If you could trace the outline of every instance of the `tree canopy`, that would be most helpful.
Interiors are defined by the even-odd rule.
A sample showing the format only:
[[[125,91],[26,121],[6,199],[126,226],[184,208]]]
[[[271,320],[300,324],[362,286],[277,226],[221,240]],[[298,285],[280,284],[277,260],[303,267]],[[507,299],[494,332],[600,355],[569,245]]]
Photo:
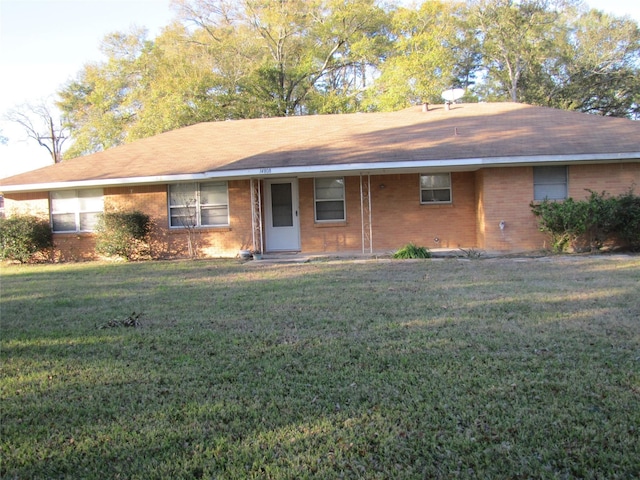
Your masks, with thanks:
[[[573,0],[471,0],[463,1],[427,0],[410,7],[373,0],[172,0],[178,16],[153,40],[143,29],[109,34],[101,46],[105,60],[85,65],[76,78],[60,89],[58,104],[74,142],[65,157],[81,155],[198,122],[232,119],[399,109],[420,102],[441,102],[440,93],[450,87],[466,88],[465,101],[517,101],[603,115],[640,117],[640,32],[637,22],[594,11]]]

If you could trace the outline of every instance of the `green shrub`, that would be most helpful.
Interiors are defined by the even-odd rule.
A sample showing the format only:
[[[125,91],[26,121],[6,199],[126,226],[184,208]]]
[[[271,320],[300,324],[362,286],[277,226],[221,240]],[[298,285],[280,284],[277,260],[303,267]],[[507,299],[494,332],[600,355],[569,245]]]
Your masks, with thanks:
[[[396,259],[422,259],[431,258],[431,252],[425,247],[419,247],[413,244],[414,243],[409,243],[394,253],[393,258]]]
[[[617,232],[622,240],[627,242],[632,246],[637,248],[640,247],[640,196],[634,195],[632,189],[626,193],[618,196],[618,211],[616,213],[619,225],[617,229]]]
[[[39,252],[44,252],[53,247],[53,237],[49,222],[41,218],[31,215],[19,215],[6,218],[0,218],[0,258],[14,260],[24,263],[32,259],[33,255]]]
[[[151,230],[150,216],[138,211],[133,212],[111,212],[101,214],[96,229],[96,252],[108,256],[118,256],[128,260],[139,259],[149,254],[148,238]]]
[[[531,204],[532,211],[539,219],[539,224],[540,230],[550,234],[551,238],[552,251],[565,251],[571,246],[575,244],[579,236],[585,233],[587,229],[588,213],[584,202],[576,202],[571,197],[562,202],[553,201],[546,199],[538,204]]]
[[[582,239],[591,250],[602,247],[606,241],[618,242],[622,241],[632,246],[640,246],[640,197],[634,195],[632,190],[613,198],[605,192],[599,193],[588,190],[591,194],[587,199],[579,201],[569,198],[563,201],[552,201],[547,199],[537,204],[531,202],[530,206],[534,214],[538,217],[540,230],[550,234],[552,250],[560,252],[575,248]]]

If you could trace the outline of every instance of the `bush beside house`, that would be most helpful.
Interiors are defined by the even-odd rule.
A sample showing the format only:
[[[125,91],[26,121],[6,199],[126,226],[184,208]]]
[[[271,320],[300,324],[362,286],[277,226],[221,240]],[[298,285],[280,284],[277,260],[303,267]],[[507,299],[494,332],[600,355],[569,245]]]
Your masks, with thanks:
[[[50,225],[48,221],[33,215],[18,215],[7,218],[0,218],[0,258],[25,263],[32,260],[37,254],[41,254],[46,257],[48,251],[53,248],[53,236]]]
[[[586,199],[577,201],[569,198],[561,202],[546,199],[539,203],[532,203],[531,208],[534,214],[538,218],[540,231],[550,234],[552,250],[557,252],[570,251],[592,251],[607,247],[629,247],[635,249],[640,248],[640,196],[635,195],[631,189],[625,193],[617,196],[611,196],[605,192],[599,193],[589,190],[590,196]]]
[[[149,216],[139,211],[132,212],[111,212],[100,214],[96,229],[96,253],[112,257],[119,257],[129,260],[148,258],[150,254],[149,239],[151,228],[151,221]]]

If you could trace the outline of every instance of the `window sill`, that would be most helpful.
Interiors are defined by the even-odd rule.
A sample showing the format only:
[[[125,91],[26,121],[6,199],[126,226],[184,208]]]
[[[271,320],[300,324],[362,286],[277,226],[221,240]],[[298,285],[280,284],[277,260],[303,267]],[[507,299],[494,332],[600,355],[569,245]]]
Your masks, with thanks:
[[[225,232],[232,231],[232,228],[229,226],[225,226],[215,227],[209,226],[207,227],[196,227],[194,230],[199,233],[204,232]],[[184,227],[170,227],[169,230],[170,234],[182,234],[188,232],[188,229]]]
[[[349,224],[348,223],[345,219],[345,221],[335,221],[319,222],[315,222],[314,224],[314,228],[324,228],[341,227],[345,227]]]
[[[568,197],[564,197],[566,198],[552,199],[548,198],[544,199],[535,199],[530,202],[535,205],[540,205],[546,201],[553,202],[562,202],[566,201]]]

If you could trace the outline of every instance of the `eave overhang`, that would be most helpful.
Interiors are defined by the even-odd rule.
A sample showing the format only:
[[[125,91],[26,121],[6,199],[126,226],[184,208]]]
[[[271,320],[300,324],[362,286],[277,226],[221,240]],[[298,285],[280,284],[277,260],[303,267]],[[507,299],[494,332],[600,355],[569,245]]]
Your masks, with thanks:
[[[47,191],[80,188],[105,187],[162,184],[193,181],[204,181],[216,179],[232,180],[256,178],[297,177],[305,177],[339,175],[343,176],[354,175],[397,173],[425,173],[441,171],[475,171],[483,168],[527,166],[538,166],[560,164],[629,163],[640,162],[640,152],[627,152],[623,153],[525,156],[427,160],[396,161],[297,166],[252,168],[242,169],[218,169],[199,173],[79,180],[31,184],[24,184],[0,186],[0,193]]]

